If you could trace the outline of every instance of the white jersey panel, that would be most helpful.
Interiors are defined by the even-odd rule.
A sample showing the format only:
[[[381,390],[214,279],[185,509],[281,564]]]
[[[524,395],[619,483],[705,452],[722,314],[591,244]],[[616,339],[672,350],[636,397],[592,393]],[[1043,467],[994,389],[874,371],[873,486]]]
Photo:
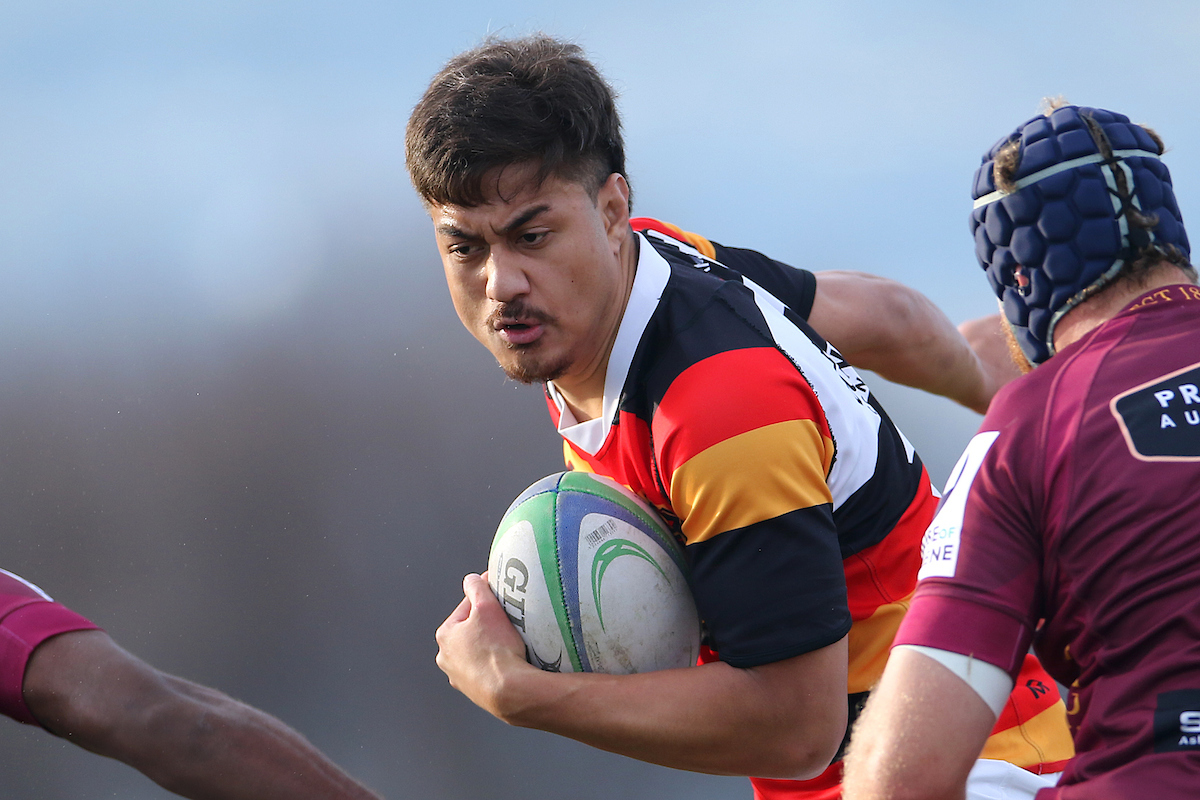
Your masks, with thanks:
[[[779,299],[748,279],[743,278],[744,284],[753,291],[756,303],[766,320],[775,343],[790,359],[810,383],[825,413],[835,444],[835,459],[828,480],[835,510],[874,476],[877,467],[880,416],[868,402],[870,392],[860,377],[840,356],[831,345],[824,352],[784,315],[784,305]]]

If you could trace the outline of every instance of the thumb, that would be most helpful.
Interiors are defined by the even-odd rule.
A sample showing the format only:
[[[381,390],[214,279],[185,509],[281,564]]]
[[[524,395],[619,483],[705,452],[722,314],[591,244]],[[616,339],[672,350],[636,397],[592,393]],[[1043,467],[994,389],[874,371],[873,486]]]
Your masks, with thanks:
[[[496,602],[495,596],[492,592],[487,580],[481,575],[472,573],[465,576],[463,582],[464,595],[470,602],[473,607],[477,606],[481,603]]]

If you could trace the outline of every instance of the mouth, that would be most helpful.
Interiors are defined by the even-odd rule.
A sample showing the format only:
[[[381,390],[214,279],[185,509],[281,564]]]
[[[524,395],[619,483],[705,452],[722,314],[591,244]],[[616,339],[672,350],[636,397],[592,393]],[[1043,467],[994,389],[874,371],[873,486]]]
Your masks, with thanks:
[[[503,340],[511,346],[525,346],[533,343],[541,337],[544,331],[544,327],[542,323],[534,321],[517,321],[501,320],[493,325],[493,328]]]
[[[495,310],[488,318],[488,326],[510,347],[528,346],[539,340],[545,331],[545,326],[549,319],[548,315],[513,303]]]

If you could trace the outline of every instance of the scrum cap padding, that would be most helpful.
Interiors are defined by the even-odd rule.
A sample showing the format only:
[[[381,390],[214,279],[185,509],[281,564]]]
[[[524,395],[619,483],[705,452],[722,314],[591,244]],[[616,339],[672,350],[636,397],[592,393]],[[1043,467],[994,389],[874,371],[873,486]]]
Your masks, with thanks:
[[[1174,245],[1187,256],[1189,246],[1167,168],[1160,160],[1160,149],[1146,130],[1113,111],[1067,105],[1027,121],[989,150],[975,176],[971,222],[978,257],[1026,356],[1036,365],[1053,354],[1053,328],[1062,315],[1115,277],[1123,266],[1148,246]],[[993,164],[1000,150],[1011,141],[1019,142],[1019,160],[1011,193],[996,189]],[[1129,223],[1130,210],[1156,218],[1158,224],[1148,230]],[[1014,272],[1019,263],[1030,284],[1019,288]],[[1091,129],[1084,117],[1089,117],[1097,124]]]

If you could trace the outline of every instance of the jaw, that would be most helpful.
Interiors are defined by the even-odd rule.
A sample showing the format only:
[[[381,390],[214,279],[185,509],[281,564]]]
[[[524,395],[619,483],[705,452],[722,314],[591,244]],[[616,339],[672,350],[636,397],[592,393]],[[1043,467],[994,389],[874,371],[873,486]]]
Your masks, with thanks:
[[[544,339],[544,333],[528,344],[513,343],[489,327],[485,332],[481,341],[492,354],[501,368],[509,378],[525,384],[542,383],[556,379],[567,373],[572,365],[571,354],[564,352],[556,354]]]

